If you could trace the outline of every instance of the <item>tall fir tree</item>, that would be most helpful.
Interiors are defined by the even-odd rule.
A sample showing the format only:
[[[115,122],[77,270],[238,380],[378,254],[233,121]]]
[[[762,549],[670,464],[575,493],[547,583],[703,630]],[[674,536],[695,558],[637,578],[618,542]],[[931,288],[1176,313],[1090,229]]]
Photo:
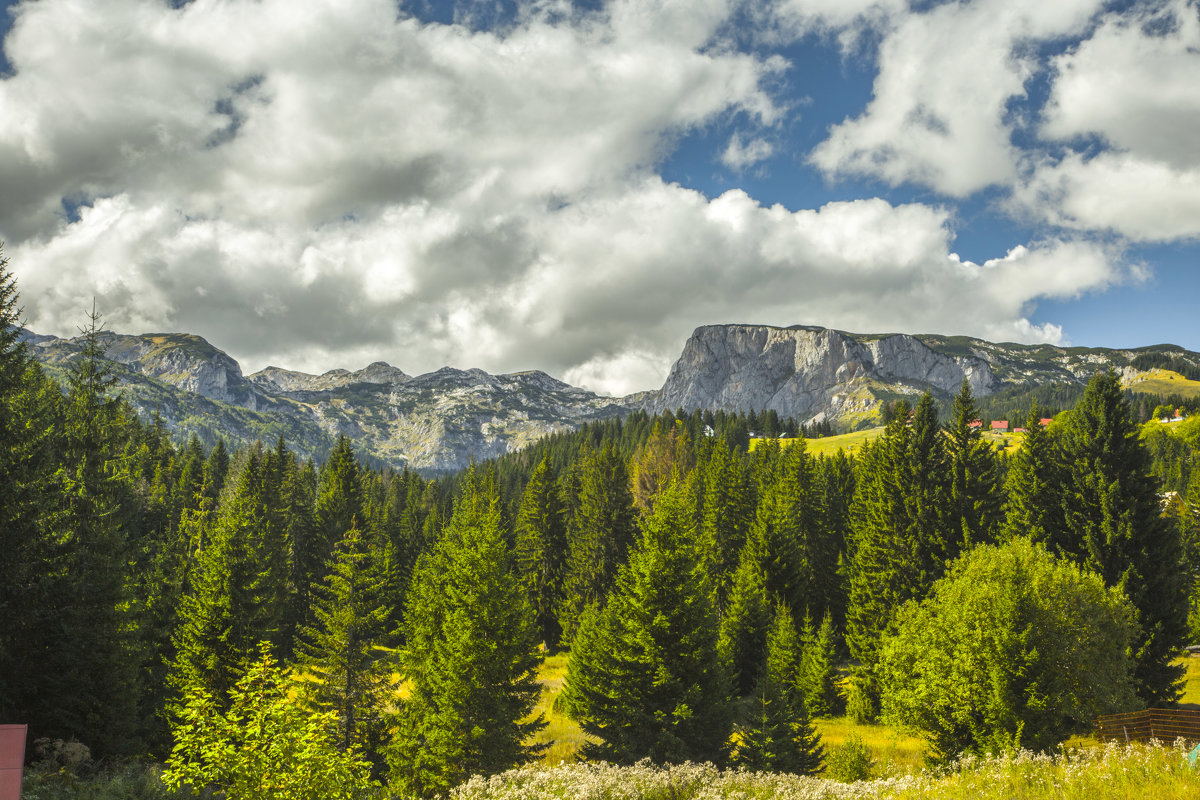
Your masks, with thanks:
[[[1064,549],[1079,562],[1101,576],[1107,585],[1121,588],[1137,611],[1141,634],[1134,652],[1137,696],[1151,706],[1176,701],[1183,669],[1171,663],[1186,634],[1186,578],[1179,530],[1164,518],[1147,453],[1139,441],[1137,424],[1133,420],[1116,375],[1110,372],[1093,376],[1077,406],[1069,414],[1060,437],[1064,490],[1062,502],[1065,524]]]
[[[741,551],[745,545],[750,527],[754,520],[756,504],[753,488],[743,458],[728,446],[724,438],[717,438],[701,466],[703,494],[701,530],[702,552],[707,571],[713,582],[717,608],[720,614],[725,613]]]
[[[526,721],[540,694],[535,672],[540,660],[533,614],[525,591],[517,580],[514,559],[502,529],[495,487],[470,472],[449,523],[438,542],[420,559],[409,594],[404,623],[406,643],[402,657],[402,675],[412,689],[402,705],[400,724],[389,756],[392,786],[410,795],[426,796],[440,795],[472,774],[494,774],[533,759],[540,749],[525,742],[545,724],[541,717]]]
[[[0,718],[28,723],[32,737],[71,734],[53,720],[58,697],[48,687],[44,655],[52,647],[60,629],[56,606],[69,596],[65,568],[66,550],[46,524],[57,508],[60,438],[64,400],[60,388],[33,363],[21,338],[17,284],[0,249],[0,443],[0,567],[0,697]]]
[[[964,377],[961,388],[953,403],[945,437],[949,472],[948,501],[948,534],[958,539],[958,552],[983,542],[993,542],[999,534],[1003,518],[999,459],[995,451],[982,435],[982,425],[971,426],[978,416],[969,382]]]
[[[82,333],[82,351],[69,365],[66,410],[62,423],[62,466],[59,472],[58,505],[49,524],[62,549],[58,566],[64,578],[60,596],[54,598],[49,632],[53,638],[39,668],[48,676],[45,689],[55,695],[54,729],[46,734],[56,738],[78,738],[99,754],[123,754],[139,749],[136,699],[139,695],[136,654],[128,601],[126,566],[130,555],[126,530],[122,527],[120,509],[126,494],[114,472],[120,443],[115,440],[121,403],[108,395],[115,381],[105,361],[100,319],[94,308]]]
[[[762,565],[763,559],[751,540],[743,549],[725,614],[721,619],[718,648],[735,696],[745,696],[752,691],[762,671],[767,633],[771,623],[771,604]]]
[[[1036,404],[1030,410],[1026,423],[1026,433],[1020,449],[1011,457],[1009,470],[1004,484],[1005,506],[1005,520],[1002,537],[1008,541],[1021,535],[1042,544],[1053,552],[1060,554],[1064,552],[1065,521],[1063,516],[1062,493],[1062,477],[1058,455],[1051,434],[1041,423],[1041,415]]]
[[[849,578],[849,598],[846,621],[846,641],[854,661],[849,712],[858,719],[873,719],[878,712],[879,690],[876,672],[880,637],[901,604],[919,594],[921,582],[915,542],[910,536],[910,521],[906,507],[903,483],[910,440],[909,408],[902,400],[883,435],[862,451],[857,463],[856,492],[851,511],[853,531],[853,558]]]
[[[603,602],[612,585],[618,570],[625,561],[635,534],[635,518],[627,471],[623,461],[612,445],[586,453],[579,464],[576,476],[578,483],[577,505],[569,521],[567,530],[568,556],[563,605],[559,615],[564,642],[569,642],[577,628],[579,615],[588,604]]]
[[[765,664],[745,711],[745,718],[737,725],[738,743],[733,755],[733,763],[750,769],[778,771],[800,774],[815,774],[823,768],[824,749],[805,708],[798,665],[803,662],[803,651],[790,610],[784,603],[777,603],[767,638]]]
[[[627,765],[646,757],[657,763],[677,763],[690,760],[724,761],[731,711],[728,685],[717,650],[718,631],[711,590],[695,547],[695,500],[686,486],[674,483],[660,495],[653,514],[642,521],[642,539],[620,571],[606,606],[586,614],[571,654],[564,697],[586,733],[596,738],[583,746],[583,756]]]
[[[337,745],[343,750],[357,749],[382,771],[389,706],[394,702],[397,684],[393,676],[395,669],[390,648],[396,636],[388,626],[390,614],[385,602],[385,574],[360,530],[353,528],[338,542],[327,577],[315,592],[317,599],[314,609],[317,624],[303,629],[297,650],[299,662],[309,678],[303,686],[309,704],[316,711],[336,713],[338,722]]]
[[[518,570],[533,607],[542,640],[550,651],[557,649],[561,636],[561,627],[556,613],[562,604],[564,576],[567,556],[567,543],[555,483],[546,458],[532,472],[515,519],[515,547]]]

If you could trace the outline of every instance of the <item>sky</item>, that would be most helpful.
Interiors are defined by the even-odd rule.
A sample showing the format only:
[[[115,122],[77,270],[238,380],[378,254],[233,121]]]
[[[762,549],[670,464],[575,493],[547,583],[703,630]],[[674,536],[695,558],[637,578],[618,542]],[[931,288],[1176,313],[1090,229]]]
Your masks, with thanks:
[[[1169,343],[1200,349],[1200,5],[1194,0],[1107,3],[1094,0],[614,0],[610,2],[373,0],[0,0],[0,236],[18,284],[27,327],[39,333],[75,335],[95,300],[107,328],[126,333],[179,331],[199,334],[240,361],[246,374],[270,365],[316,373],[384,360],[414,375],[447,365],[501,372],[537,369],[611,395],[659,387],[694,327],[707,324],[821,325],[850,331],[961,334],[994,340],[1122,347]]]

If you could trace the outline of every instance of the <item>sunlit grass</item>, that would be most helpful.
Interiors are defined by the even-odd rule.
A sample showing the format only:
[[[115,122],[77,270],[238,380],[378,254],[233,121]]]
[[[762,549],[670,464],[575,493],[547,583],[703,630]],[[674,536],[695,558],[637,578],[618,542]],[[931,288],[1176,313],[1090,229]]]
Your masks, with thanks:
[[[1184,677],[1183,692],[1180,702],[1186,704],[1195,704],[1200,705],[1200,657],[1185,656],[1177,659],[1174,663],[1185,667],[1186,672]]]
[[[542,763],[552,766],[575,761],[579,750],[587,739],[577,722],[569,718],[554,707],[555,701],[561,694],[567,671],[568,653],[560,653],[546,657],[539,670],[539,680],[542,685],[542,693],[533,715],[543,714],[548,725],[532,739],[532,743],[549,745],[543,756]]]
[[[1134,377],[1122,380],[1122,385],[1127,388],[1140,393],[1165,396],[1179,395],[1185,398],[1191,398],[1200,396],[1200,381],[1191,380],[1173,371],[1161,369],[1153,369]]]
[[[876,765],[874,772],[880,777],[913,772],[923,767],[925,762],[926,743],[917,736],[883,724],[859,724],[846,717],[814,718],[813,723],[827,751],[846,742],[851,736],[855,736],[867,746]]]

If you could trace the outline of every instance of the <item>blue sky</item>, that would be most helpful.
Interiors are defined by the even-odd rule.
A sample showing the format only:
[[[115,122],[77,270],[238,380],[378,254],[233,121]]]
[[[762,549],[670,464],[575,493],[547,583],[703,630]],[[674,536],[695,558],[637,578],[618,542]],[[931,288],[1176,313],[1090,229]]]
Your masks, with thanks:
[[[821,324],[850,330],[968,334],[990,339],[1123,347],[1172,342],[1200,351],[1194,304],[1200,283],[1200,8],[1194,0],[1106,3],[1099,0],[974,0],[950,3],[895,0],[656,0],[503,2],[198,0],[192,2],[3,0],[5,32],[0,97],[0,228],[33,330],[70,334],[95,296],[109,326],[121,331],[184,330],[201,334],[254,370],[270,364],[315,372],[385,360],[415,374],[447,364],[501,371],[535,368],[613,394],[658,386],[692,328],[711,323]]]

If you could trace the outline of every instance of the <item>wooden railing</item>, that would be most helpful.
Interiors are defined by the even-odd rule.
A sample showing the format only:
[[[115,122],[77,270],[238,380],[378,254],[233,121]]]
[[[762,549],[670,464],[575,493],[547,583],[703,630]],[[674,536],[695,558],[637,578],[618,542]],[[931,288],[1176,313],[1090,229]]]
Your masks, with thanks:
[[[1154,739],[1170,744],[1180,737],[1193,744],[1200,741],[1200,710],[1149,709],[1141,711],[1105,716],[1098,719],[1096,724],[1097,734],[1101,741],[1144,742]]]

